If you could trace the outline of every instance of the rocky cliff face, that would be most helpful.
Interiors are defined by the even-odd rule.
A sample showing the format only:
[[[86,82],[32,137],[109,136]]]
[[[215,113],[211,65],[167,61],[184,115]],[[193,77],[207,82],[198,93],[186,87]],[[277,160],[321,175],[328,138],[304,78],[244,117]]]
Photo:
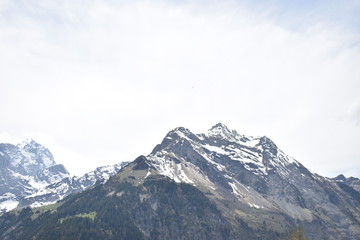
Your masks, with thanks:
[[[294,225],[299,224],[303,226],[308,237],[319,240],[319,236],[327,236],[331,239],[351,239],[360,234],[360,221],[359,200],[353,192],[336,182],[312,173],[301,164],[283,152],[267,137],[253,137],[241,135],[234,131],[230,131],[224,124],[217,124],[206,133],[195,134],[184,128],[178,128],[170,132],[165,138],[161,144],[157,146],[151,154],[146,157],[148,163],[158,172],[176,181],[190,184],[205,192],[211,193],[214,201],[230,215],[243,217],[251,226],[258,227],[265,221],[268,227],[282,231],[284,226],[284,218],[274,222],[270,219],[278,219],[273,213],[291,218]],[[269,217],[258,219],[254,217],[258,211]],[[231,204],[230,210],[225,208]]]
[[[342,183],[347,185],[349,186],[360,193],[360,179],[353,177],[346,178],[344,175],[341,174],[334,178],[332,178],[328,179],[338,183]]]
[[[19,203],[20,199],[31,194],[48,185],[61,180],[69,175],[64,166],[55,162],[53,156],[49,150],[33,140],[29,139],[17,145],[7,144],[0,144],[0,212],[8,211],[16,207]]]
[[[111,176],[116,174],[121,168],[127,164],[126,162],[113,165],[100,167],[82,176],[75,176],[71,177],[68,172],[62,164],[56,164],[51,153],[48,149],[31,139],[29,139],[17,145],[7,144],[0,144],[0,213],[9,211],[17,207],[23,207],[27,206],[36,207],[42,206],[54,203],[73,193],[77,193],[95,185],[97,183],[105,183]]]

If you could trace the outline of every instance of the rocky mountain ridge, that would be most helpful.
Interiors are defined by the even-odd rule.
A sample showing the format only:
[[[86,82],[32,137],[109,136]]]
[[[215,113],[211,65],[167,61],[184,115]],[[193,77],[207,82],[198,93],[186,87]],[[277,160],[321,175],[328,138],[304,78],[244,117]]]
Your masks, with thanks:
[[[118,164],[104,166],[96,168],[96,169],[81,176],[66,177],[59,181],[49,185],[44,188],[40,189],[36,192],[22,199],[19,206],[23,207],[28,206],[33,207],[37,207],[44,206],[55,203],[60,200],[71,194],[77,193],[85,190],[99,183],[104,183],[112,176],[118,173],[120,170],[122,168],[128,164],[128,162],[123,162]]]
[[[93,186],[99,182],[103,183],[118,172],[127,162],[106,166],[100,167],[82,176],[75,176],[71,177],[65,167],[61,164],[56,164],[53,156],[49,150],[32,139],[28,139],[17,145],[2,143],[0,147],[0,213],[9,211],[17,207],[23,207],[27,206],[36,207],[51,204],[73,193],[79,192]]]
[[[343,183],[351,187],[355,190],[359,192],[360,192],[360,180],[359,178],[351,177],[347,178],[343,175],[341,174],[334,178],[330,178],[330,180],[341,183]]]
[[[347,185],[336,182],[312,173],[297,161],[284,153],[268,137],[252,137],[241,135],[234,131],[230,131],[224,124],[217,124],[206,133],[194,134],[186,128],[176,128],[168,134],[160,145],[156,146],[153,152],[146,157],[146,163],[159,173],[172,179],[176,182],[181,182],[191,184],[204,192],[210,192],[220,207],[225,202],[218,199],[235,199],[233,207],[247,216],[247,207],[251,209],[260,209],[266,212],[277,212],[288,216],[295,222],[301,222],[310,238],[317,239],[320,235],[331,236],[335,239],[346,236],[345,239],[350,239],[360,234],[360,200],[351,188],[346,188]],[[247,222],[251,222],[255,225],[260,223],[249,214],[246,218]]]
[[[76,236],[95,236],[108,239],[118,239],[124,237],[134,239],[227,239],[287,239],[289,233],[296,228],[309,239],[360,239],[360,194],[343,179],[329,179],[312,173],[300,163],[283,152],[267,137],[256,137],[246,136],[230,130],[223,124],[216,124],[208,132],[196,134],[185,128],[180,127],[170,131],[148,156],[141,156],[123,168],[107,182],[76,195],[71,195],[58,203],[51,212],[38,209],[22,211],[22,218],[9,214],[4,216],[4,221],[0,225],[5,240],[15,236],[28,236],[32,239],[48,239],[55,235],[64,239],[72,239]],[[34,227],[30,229],[21,224],[25,221]],[[116,225],[117,222],[126,223],[126,226]],[[48,221],[48,226],[44,228],[43,221]],[[19,224],[15,229],[10,227]]]

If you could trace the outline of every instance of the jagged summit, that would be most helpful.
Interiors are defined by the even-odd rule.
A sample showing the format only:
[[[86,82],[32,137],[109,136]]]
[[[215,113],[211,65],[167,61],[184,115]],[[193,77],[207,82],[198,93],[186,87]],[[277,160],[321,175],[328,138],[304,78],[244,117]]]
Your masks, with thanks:
[[[181,136],[186,136],[192,133],[191,132],[189,129],[182,127],[178,127],[173,130],[169,132],[167,136],[170,136],[175,134]]]
[[[48,168],[56,165],[56,163],[52,154],[49,150],[49,149],[45,147],[36,141],[30,138],[25,140],[19,144],[17,146],[23,154],[27,156],[28,161],[24,162],[21,163],[24,165],[32,165],[37,164],[41,168]]]
[[[171,140],[179,138],[190,139],[194,141],[203,141],[215,143],[216,142],[225,144],[231,142],[237,143],[251,147],[259,146],[263,144],[269,147],[277,148],[275,144],[270,139],[265,136],[261,137],[255,136],[248,136],[241,134],[239,134],[236,130],[228,128],[225,124],[221,123],[217,123],[204,133],[193,133],[190,129],[183,127],[178,127],[170,131],[166,136],[163,141],[167,143]]]
[[[172,179],[177,182],[191,183],[197,185],[207,184],[214,187],[212,180],[218,181],[223,178],[222,182],[222,187],[231,189],[233,185],[227,180],[234,176],[239,176],[240,172],[246,170],[247,179],[256,178],[256,181],[265,181],[275,175],[289,181],[294,173],[301,175],[297,169],[303,166],[284,153],[267,137],[255,137],[239,135],[235,130],[231,131],[223,124],[217,124],[206,133],[195,134],[185,128],[177,128],[169,132],[164,139],[161,144],[157,145],[151,153],[146,158],[150,165],[160,173]],[[211,174],[204,176],[201,172],[208,172],[211,168]],[[303,172],[312,175],[309,171],[305,169]],[[194,168],[199,170],[194,171]]]
[[[33,139],[31,138],[26,138],[26,139],[21,142],[22,143],[20,143],[16,145],[20,148],[24,148],[26,146],[39,146],[40,144]]]
[[[332,179],[334,180],[341,181],[345,181],[347,178],[342,174],[339,175]]]
[[[228,126],[224,124],[219,122],[220,123],[217,123],[211,127],[208,131],[209,132],[218,133],[223,132],[221,133],[226,133],[230,134],[235,131],[233,130],[231,130]]]
[[[265,136],[261,137],[246,136],[238,134],[236,130],[230,130],[226,125],[219,123],[212,127],[205,133],[194,134],[189,129],[182,127],[176,128],[168,133],[161,143],[156,146],[150,155],[163,155],[170,152],[173,153],[180,154],[184,151],[188,152],[192,149],[210,162],[217,162],[217,157],[226,157],[227,161],[239,161],[245,163],[245,168],[251,169],[259,175],[266,176],[270,170],[275,169],[282,169],[282,175],[289,174],[285,166],[294,163],[300,165],[296,161],[281,151],[272,140]],[[221,160],[218,164],[224,164]]]
[[[231,141],[236,141],[240,139],[242,137],[234,130],[230,131],[228,127],[225,125],[221,123],[217,123],[217,124],[210,128],[205,134],[210,137],[219,138]]]
[[[222,130],[229,131],[228,127],[224,124],[219,122],[219,123],[216,124],[209,129],[209,131],[218,130]]]
[[[346,177],[342,174],[341,174],[334,178],[330,178],[328,179],[338,183],[343,183],[351,187],[355,190],[359,192],[360,194],[360,179],[353,177]],[[360,195],[358,196],[360,197]],[[360,198],[359,199],[360,202]]]
[[[0,160],[1,164],[0,173],[0,212],[11,210],[19,204],[20,198],[32,194],[45,186],[56,182],[68,176],[69,174],[63,165],[59,165],[56,163],[52,154],[49,150],[34,140],[32,139],[27,139],[16,145],[10,144],[0,144]]]
[[[175,129],[170,132],[177,132],[188,133],[189,131],[190,130],[184,127],[176,127]]]

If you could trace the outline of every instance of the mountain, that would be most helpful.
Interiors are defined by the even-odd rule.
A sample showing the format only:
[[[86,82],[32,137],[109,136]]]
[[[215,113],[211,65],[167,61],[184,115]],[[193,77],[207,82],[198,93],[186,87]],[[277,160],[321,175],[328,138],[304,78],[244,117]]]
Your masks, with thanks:
[[[0,150],[0,213],[14,208],[18,205],[21,198],[32,194],[46,186],[52,184],[61,180],[69,175],[64,166],[55,162],[53,156],[49,150],[43,146],[31,139],[28,139],[17,145],[0,143]]]
[[[351,187],[355,190],[359,192],[360,192],[360,179],[353,177],[346,178],[344,175],[341,174],[336,177],[331,179],[331,180],[336,181],[336,182],[345,184]]]
[[[265,136],[259,137],[244,136],[222,124],[217,124],[204,133],[196,134],[182,127],[170,131],[148,156],[140,156],[103,184],[99,184],[78,194],[71,195],[54,205],[46,208],[24,209],[15,213],[6,213],[0,219],[0,231],[2,239],[245,239],[249,240],[262,239],[312,239],[360,239],[360,201],[359,192],[352,187],[338,180],[329,179],[312,173],[300,163],[280,150],[272,140]]]
[[[309,239],[317,239],[321,236],[337,239],[341,236],[345,236],[349,239],[360,234],[360,214],[359,207],[360,199],[349,189],[345,190],[344,186],[312,173],[297,161],[284,153],[268,137],[251,137],[239,134],[235,131],[230,131],[224,124],[217,124],[204,134],[194,134],[184,128],[177,128],[169,133],[146,159],[160,174],[165,175],[177,182],[184,182],[194,185],[203,191],[212,193],[214,200],[221,209],[232,204],[228,213],[230,218],[239,215],[249,224],[258,229],[264,220],[268,227],[281,232],[287,227],[285,222],[303,226]],[[260,221],[255,217],[260,210],[264,216]],[[292,220],[289,221],[279,216],[286,216]]]
[[[12,210],[17,207],[27,207],[25,206],[38,207],[54,203],[71,194],[79,192],[93,186],[97,183],[105,183],[111,176],[116,174],[128,162],[123,162],[118,164],[100,167],[92,171],[81,176],[75,176],[71,177],[64,166],[55,162],[53,156],[49,150],[32,139],[28,139],[17,145],[7,144],[0,144],[0,213]]]
[[[21,200],[19,206],[23,207],[26,206],[36,207],[43,206],[55,203],[58,201],[71,194],[80,192],[84,190],[93,186],[98,183],[104,183],[112,176],[119,172],[122,167],[126,166],[129,162],[123,162],[118,164],[99,167],[92,171],[85,174],[81,176],[65,177],[60,181],[56,182],[45,187],[32,194],[27,196]]]

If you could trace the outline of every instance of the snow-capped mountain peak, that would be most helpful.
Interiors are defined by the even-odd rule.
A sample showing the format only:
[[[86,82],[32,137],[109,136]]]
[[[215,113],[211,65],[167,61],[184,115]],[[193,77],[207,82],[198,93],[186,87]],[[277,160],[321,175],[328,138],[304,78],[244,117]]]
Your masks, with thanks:
[[[190,184],[205,192],[216,199],[220,194],[219,201],[223,200],[252,208],[261,209],[268,211],[281,211],[297,221],[305,221],[310,222],[317,218],[316,209],[326,209],[327,214],[345,217],[343,212],[347,212],[341,206],[345,204],[347,200],[341,199],[341,194],[337,195],[340,187],[322,177],[312,173],[297,161],[280,150],[272,140],[266,136],[256,137],[241,135],[234,131],[229,130],[224,124],[217,124],[205,133],[194,134],[186,128],[177,128],[169,133],[159,145],[148,156],[140,158],[133,170],[140,169],[145,178],[158,175],[166,176],[176,182]],[[353,223],[349,222],[337,225],[346,228]],[[350,194],[358,196],[352,189],[346,189]],[[356,186],[358,181],[354,180],[348,185]],[[334,210],[334,205],[340,206]],[[340,185],[345,190],[346,186]]]
[[[56,163],[53,156],[49,150],[34,140],[30,138],[29,138],[18,144],[19,151],[26,157],[22,160],[24,161],[16,162],[17,161],[13,162],[16,166],[20,164],[24,166],[36,165],[40,168],[42,169],[51,167],[55,165],[56,165]]]
[[[234,130],[230,130],[224,124],[218,123],[205,133],[195,134],[188,129],[182,127],[174,129],[167,134],[162,143],[156,146],[152,152],[147,158],[151,161],[153,166],[161,173],[179,182],[183,181],[188,183],[201,178],[193,171],[187,170],[190,164],[197,165],[204,165],[215,167],[217,174],[223,175],[231,170],[236,161],[245,169],[254,175],[263,179],[267,178],[269,173],[275,172],[284,179],[288,179],[291,175],[290,164],[295,163],[295,167],[300,166],[296,161],[284,153],[267,137],[256,137],[241,135]],[[229,173],[228,176],[234,175]]]
[[[31,146],[35,147],[39,145],[40,145],[40,144],[36,142],[36,141],[31,138],[28,138],[24,140],[21,143],[17,144],[18,147],[23,149],[24,148],[27,146]]]
[[[49,184],[59,181],[70,175],[62,165],[57,165],[51,152],[46,148],[32,139],[28,139],[16,145],[10,144],[0,144],[0,162],[2,166],[0,169],[0,212],[6,211],[10,210],[18,205],[21,198],[35,192]]]
[[[230,141],[236,141],[240,140],[242,136],[240,135],[234,130],[231,131],[227,126],[221,123],[217,123],[217,124],[210,128],[205,134],[206,136],[214,138],[218,138]]]
[[[123,162],[118,164],[99,167],[92,171],[85,174],[81,176],[74,176],[72,177],[68,176],[45,187],[40,189],[32,194],[27,196],[23,198],[20,204],[23,206],[37,207],[51,204],[56,202],[71,194],[79,192],[91,187],[98,183],[105,183],[109,178],[117,173],[121,169],[129,163],[127,162]]]
[[[209,129],[209,131],[228,131],[228,132],[230,131],[226,125],[224,124],[219,122],[219,123],[216,124]]]
[[[180,137],[186,137],[190,134],[191,134],[190,130],[186,128],[182,127],[178,127],[173,130],[169,132],[168,137],[170,137],[170,136],[175,134],[179,136]]]
[[[0,213],[9,211],[18,206],[32,206],[32,207],[45,205],[53,203],[72,193],[82,191],[94,185],[99,182],[104,183],[112,176],[116,174],[128,162],[123,162],[118,164],[100,167],[82,176],[77,176],[71,177],[65,167],[61,164],[56,164],[53,156],[49,150],[34,140],[32,139],[27,139],[16,145],[0,143],[0,164],[3,168],[0,168]]]

